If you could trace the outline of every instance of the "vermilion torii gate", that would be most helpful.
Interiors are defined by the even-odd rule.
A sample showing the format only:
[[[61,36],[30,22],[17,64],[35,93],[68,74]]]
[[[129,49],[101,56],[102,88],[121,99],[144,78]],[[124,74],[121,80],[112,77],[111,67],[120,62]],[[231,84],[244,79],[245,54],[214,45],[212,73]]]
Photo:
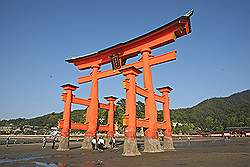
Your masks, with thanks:
[[[170,120],[169,103],[168,93],[173,89],[169,87],[157,88],[162,95],[155,94],[152,79],[151,67],[158,64],[168,62],[176,59],[176,50],[162,55],[156,56],[151,55],[152,50],[176,41],[176,39],[190,33],[191,32],[190,19],[194,11],[191,11],[186,14],[148,33],[131,40],[127,41],[97,52],[86,55],[73,58],[66,60],[69,63],[73,63],[79,70],[83,70],[91,68],[93,72],[88,76],[84,76],[77,79],[78,83],[81,84],[92,81],[92,84],[89,99],[83,99],[77,98],[71,93],[79,87],[68,84],[62,86],[66,92],[62,95],[62,99],[65,103],[63,120],[60,121],[59,125],[62,129],[60,142],[58,150],[69,150],[69,133],[70,129],[86,130],[84,140],[82,146],[83,149],[91,149],[91,141],[94,136],[96,136],[96,131],[106,131],[111,138],[114,134],[114,111],[116,107],[114,104],[116,98],[111,96],[106,98],[108,104],[99,103],[98,98],[98,82],[100,79],[120,74],[122,74],[126,77],[123,83],[124,87],[126,90],[126,113],[124,118],[125,132],[124,150],[123,155],[128,156],[134,156],[140,154],[137,148],[136,139],[136,127],[142,127],[146,129],[144,136],[144,152],[158,152],[162,151],[157,131],[159,129],[164,129],[164,150],[173,150],[172,133]],[[85,124],[76,123],[72,123],[70,119],[71,105],[72,103],[84,105],[88,106]],[[136,93],[144,97],[145,97],[145,119],[136,119]],[[108,125],[97,126],[98,118],[98,108],[109,110]],[[157,115],[156,102],[159,102],[163,104],[163,108],[164,122],[157,122]],[[143,69],[144,85],[144,89],[136,85],[136,76],[143,72],[138,69]],[[126,59],[141,55],[141,57],[137,62],[130,64],[126,64]],[[100,71],[100,66],[111,62],[113,69],[105,71]]]

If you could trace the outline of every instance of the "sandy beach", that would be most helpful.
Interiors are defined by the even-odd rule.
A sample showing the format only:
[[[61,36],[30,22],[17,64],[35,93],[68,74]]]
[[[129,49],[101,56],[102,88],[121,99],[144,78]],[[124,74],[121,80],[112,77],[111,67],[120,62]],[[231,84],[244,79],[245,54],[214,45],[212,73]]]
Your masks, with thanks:
[[[71,142],[70,144],[71,150],[67,152],[59,152],[51,148],[51,143],[48,143],[45,149],[42,149],[40,143],[28,144],[11,144],[8,148],[4,145],[0,145],[0,166],[38,166],[53,167],[60,166],[62,167],[67,166],[96,167],[100,166],[105,167],[134,167],[132,166],[141,167],[157,167],[166,166],[170,167],[174,166],[201,167],[214,167],[218,166],[223,167],[245,167],[250,166],[250,138],[233,138],[229,141],[219,140],[214,140],[192,141],[189,143],[186,141],[175,141],[176,151],[157,153],[143,153],[142,151],[143,145],[138,145],[142,154],[141,156],[131,157],[122,157],[122,145],[118,145],[117,149],[112,150],[108,149],[102,152],[98,151],[89,151],[81,149],[81,142]]]

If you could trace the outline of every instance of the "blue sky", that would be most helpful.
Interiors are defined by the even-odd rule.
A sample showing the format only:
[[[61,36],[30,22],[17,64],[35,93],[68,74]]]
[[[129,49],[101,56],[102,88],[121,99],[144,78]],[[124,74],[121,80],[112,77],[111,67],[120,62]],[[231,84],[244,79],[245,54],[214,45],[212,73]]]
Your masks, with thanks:
[[[183,1],[179,0],[175,1],[128,1],[81,1],[45,0],[41,1],[25,0],[0,0],[0,75],[1,79],[0,86],[1,95],[0,100],[0,119],[6,119],[22,117],[29,118],[49,113],[53,111],[58,112],[64,109],[59,95],[63,92],[59,85],[66,83],[72,83],[81,87],[75,93],[78,97],[88,98],[90,90],[90,83],[78,85],[76,79],[80,76],[89,75],[89,70],[79,71],[71,64],[66,63],[65,59],[95,51],[123,42],[143,34],[171,21],[194,8],[194,14],[191,18],[192,33],[187,36],[179,38],[176,42],[156,50],[152,53],[156,55],[177,49],[177,59],[178,60],[152,67],[154,88],[169,85],[175,89],[171,94],[171,108],[177,108],[193,106],[206,99],[213,97],[227,96],[233,93],[245,90],[250,88],[250,57],[249,53],[250,39],[250,19],[249,9],[250,1],[245,0],[237,1]],[[122,87],[122,76],[115,77],[99,80],[100,101],[105,102],[102,97],[112,95],[119,97],[125,97],[125,92]],[[143,87],[142,74],[138,78],[138,84]],[[111,65],[106,65],[101,69],[107,69]],[[72,106],[77,109],[83,106]],[[144,100],[138,96],[138,100]]]

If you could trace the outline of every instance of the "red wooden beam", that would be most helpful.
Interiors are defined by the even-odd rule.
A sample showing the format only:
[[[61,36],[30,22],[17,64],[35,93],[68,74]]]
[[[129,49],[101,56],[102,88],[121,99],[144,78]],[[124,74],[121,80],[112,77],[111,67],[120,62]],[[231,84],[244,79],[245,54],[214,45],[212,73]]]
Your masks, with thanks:
[[[90,105],[90,100],[81,98],[77,98],[73,96],[72,101],[73,104],[78,104],[88,106]],[[106,109],[104,110],[109,110],[109,107],[111,107],[107,104],[99,103],[99,108]],[[66,100],[66,95],[64,92],[61,97],[63,102],[64,101]],[[116,110],[116,106],[114,106],[114,110]]]
[[[116,50],[111,50],[98,56],[92,57],[88,57],[88,60],[85,58],[82,60],[75,62],[74,65],[76,65],[79,70],[82,70],[90,68],[93,64],[98,64],[100,65],[105,64],[110,62],[110,60],[109,56],[110,56],[116,52],[118,52],[122,55],[118,56],[121,58],[128,59],[126,58],[137,56],[143,48],[147,47],[153,49],[155,48],[175,41],[176,37],[174,33],[170,33],[172,34],[166,34],[158,38],[154,39],[149,39],[145,40],[140,43],[132,43],[125,46],[123,46]]]
[[[98,127],[98,131],[103,132],[108,132],[109,128],[109,125],[101,125]]]
[[[71,129],[76,130],[87,130],[88,129],[88,125],[86,124],[79,123],[73,122],[71,122]]]
[[[70,129],[77,130],[87,130],[88,128],[88,124],[84,124],[75,122],[71,122],[71,126]],[[109,125],[101,125],[98,127],[98,131],[105,132],[107,132],[109,128]],[[59,128],[62,128],[64,123],[64,122],[63,120],[59,120],[58,125]]]
[[[164,122],[158,122],[157,124],[157,128],[160,129],[166,129],[166,123]]]
[[[149,120],[142,119],[138,119],[137,117],[136,124],[137,127],[141,127],[148,128],[149,126]]]
[[[161,103],[165,103],[165,100],[162,96],[155,94],[155,99],[156,101]]]
[[[145,91],[145,89],[140,87],[136,85],[136,93],[144,97],[148,97],[148,93],[146,89]],[[165,103],[165,100],[162,96],[155,94],[155,100],[158,102]],[[124,80],[123,83],[124,88],[127,89],[128,89],[128,84],[129,84],[127,80]]]
[[[71,122],[70,129],[77,130],[87,130],[88,129],[88,125],[86,124],[79,123],[73,122]],[[61,119],[58,123],[59,128],[62,128],[64,123],[63,119],[62,121]]]
[[[149,61],[150,65],[151,66],[152,66],[163,63],[177,59],[176,58],[176,51],[171,51],[173,52],[170,52],[163,54],[159,56],[157,56],[151,57]],[[121,73],[117,70],[109,70],[101,72],[100,71],[97,75],[97,78],[100,79],[108,77],[113,76],[120,74]],[[121,68],[126,68],[134,66],[135,68],[139,69],[143,67],[143,65],[142,61],[141,61],[130,64],[125,65]],[[92,77],[93,76],[82,76],[84,77],[79,77],[77,81],[79,84],[84,83],[91,81]]]
[[[136,127],[141,127],[148,128],[149,126],[149,120],[137,118],[136,121]],[[164,122],[157,122],[157,128],[160,129],[166,129],[166,123]],[[128,125],[128,121],[129,117],[125,117],[123,121],[123,125],[126,126]]]

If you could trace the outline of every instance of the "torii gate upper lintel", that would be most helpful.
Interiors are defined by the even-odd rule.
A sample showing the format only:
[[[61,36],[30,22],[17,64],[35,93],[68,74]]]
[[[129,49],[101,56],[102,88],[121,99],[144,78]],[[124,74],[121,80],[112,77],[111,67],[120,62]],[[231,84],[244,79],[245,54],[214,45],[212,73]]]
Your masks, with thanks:
[[[193,13],[193,9],[186,14],[152,31],[140,36],[128,41],[107,48],[96,52],[85,55],[80,56],[71,58],[66,60],[66,62],[74,64],[80,70],[91,68],[92,64],[97,64],[101,65],[109,63],[112,61],[111,57],[118,54],[120,59],[125,60],[132,57],[136,56],[140,53],[143,48],[150,48],[151,50],[173,42],[178,38],[191,33],[191,29],[190,18]]]

